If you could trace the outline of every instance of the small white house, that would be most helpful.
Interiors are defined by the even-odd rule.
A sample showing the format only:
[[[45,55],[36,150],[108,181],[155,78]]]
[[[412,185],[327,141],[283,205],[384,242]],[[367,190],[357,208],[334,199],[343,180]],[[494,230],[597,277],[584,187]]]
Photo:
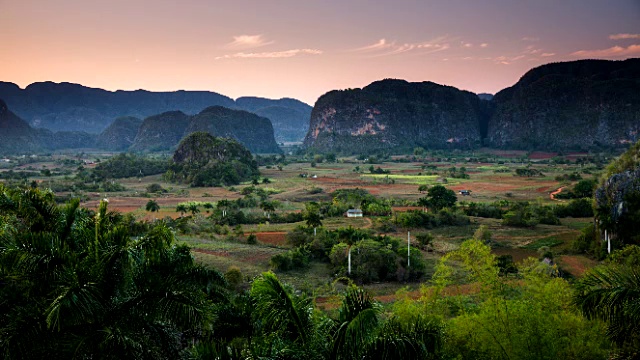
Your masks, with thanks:
[[[346,217],[352,218],[357,217],[363,217],[363,213],[362,210],[358,209],[350,209],[345,213]]]

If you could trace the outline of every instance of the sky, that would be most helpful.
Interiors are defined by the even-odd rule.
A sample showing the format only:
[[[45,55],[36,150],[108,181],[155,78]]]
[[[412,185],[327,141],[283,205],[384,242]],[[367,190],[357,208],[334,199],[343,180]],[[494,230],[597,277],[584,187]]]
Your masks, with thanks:
[[[210,90],[235,98],[242,96],[294,97],[313,105],[318,97],[330,90],[363,87],[374,81],[389,78],[434,82],[476,92],[494,93],[515,83],[528,69],[551,62],[598,58],[617,60],[640,56],[640,0],[341,0],[22,0],[0,0],[0,81],[14,82],[23,88],[32,83],[42,81],[69,82],[107,89],[166,91],[183,90]]]

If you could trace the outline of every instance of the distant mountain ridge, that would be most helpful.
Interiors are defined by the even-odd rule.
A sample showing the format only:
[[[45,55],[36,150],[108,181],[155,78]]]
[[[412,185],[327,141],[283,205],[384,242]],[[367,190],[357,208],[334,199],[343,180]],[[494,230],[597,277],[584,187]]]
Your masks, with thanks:
[[[222,106],[233,109],[241,109],[259,113],[261,109],[276,106],[280,108],[268,112],[269,118],[275,125],[277,141],[301,141],[305,134],[312,107],[297,100],[286,98],[276,100],[253,97],[241,97],[237,101],[218,93],[207,91],[193,91],[153,92],[144,90],[126,91],[110,91],[69,83],[39,82],[31,84],[24,89],[10,82],[0,82],[0,96],[17,115],[26,120],[32,127],[49,129],[53,131],[83,131],[91,133],[99,133],[106,129],[116,118],[128,116],[143,118],[170,111],[180,111],[189,115],[194,115],[211,106]],[[291,127],[302,130],[292,131]],[[284,131],[280,132],[280,123]]]
[[[185,137],[194,132],[206,132],[214,136],[231,138],[236,140],[252,152],[257,153],[280,153],[281,151],[275,140],[272,124],[268,119],[243,110],[235,110],[219,106],[213,106],[205,109],[196,115],[190,116],[178,111],[168,112],[152,116],[145,119],[140,126],[134,141],[129,149],[133,151],[147,151],[172,150]]]
[[[624,61],[588,60],[548,64],[529,70],[515,85],[498,92],[492,101],[495,107],[488,127],[487,144],[494,147],[522,149],[585,150],[602,148],[623,147],[640,139],[640,59],[629,59]]]
[[[68,148],[79,148],[95,146],[95,135],[82,132],[58,132],[54,133],[45,129],[34,129],[25,121],[12,112],[8,107],[4,101],[0,99],[0,154],[10,154],[19,153],[23,154]]]
[[[514,149],[556,151],[575,150],[582,151],[624,147],[640,139],[640,59],[629,59],[621,61],[586,60],[542,65],[527,72],[515,85],[496,94],[474,94],[451,87],[427,82],[415,83],[390,79],[375,82],[363,88],[329,92],[319,98],[312,111],[310,129],[304,141],[304,146],[321,152],[362,153],[383,149],[409,149],[415,146],[430,148],[459,148],[485,146]]]
[[[275,140],[271,123],[268,119],[246,111],[229,109],[221,106],[215,106],[207,108],[198,114],[190,116],[178,111],[168,112],[152,116],[143,120],[132,117],[117,118],[105,131],[98,135],[74,131],[53,132],[46,129],[34,129],[22,119],[9,110],[8,106],[0,98],[0,155],[32,153],[62,149],[95,148],[112,151],[158,151],[173,150],[183,138],[194,132],[203,131],[215,136],[229,138],[240,143],[251,151],[257,153],[282,153]]]

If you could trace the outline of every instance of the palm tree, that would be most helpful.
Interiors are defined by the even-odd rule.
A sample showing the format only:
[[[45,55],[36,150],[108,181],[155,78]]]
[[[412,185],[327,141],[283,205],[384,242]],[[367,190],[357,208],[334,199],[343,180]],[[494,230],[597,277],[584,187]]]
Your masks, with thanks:
[[[594,268],[588,272],[579,283],[576,303],[587,317],[602,319],[608,323],[607,335],[618,344],[631,343],[640,344],[640,269],[636,267],[630,267],[614,265],[608,265]]]
[[[268,218],[270,219],[270,214],[275,211],[277,204],[275,201],[262,201],[260,204],[260,208],[264,211]]]
[[[64,206],[56,206],[51,193],[33,189],[24,191],[10,190],[0,186],[0,212],[15,226],[3,228],[0,235],[0,352],[3,358],[62,358],[176,358],[181,350],[181,334],[204,328],[209,320],[210,298],[224,286],[224,278],[219,274],[196,265],[187,246],[175,246],[172,231],[162,222],[142,237],[132,238],[121,215],[107,211],[107,201],[102,201],[96,214],[80,207],[77,199]]]
[[[430,203],[428,198],[425,197],[419,198],[417,202],[419,207],[420,206],[422,207],[424,212],[426,212],[428,207],[429,207]]]
[[[227,210],[230,206],[231,204],[229,200],[225,199],[218,201],[217,206],[217,208],[221,210],[222,212],[222,216],[225,217],[227,212]]]
[[[184,215],[188,210],[187,206],[184,204],[178,204],[175,211],[180,212],[181,216],[185,216]]]
[[[188,209],[192,214],[193,215],[200,212],[199,208],[198,210],[198,205],[195,203],[189,203],[188,208]]]
[[[300,358],[325,358],[321,353],[316,326],[313,320],[313,304],[311,299],[305,296],[292,294],[291,290],[284,286],[272,272],[266,272],[253,281],[250,293],[254,305],[253,317],[258,335],[267,336],[266,340],[274,344],[269,348],[270,353],[276,350],[281,355],[273,357],[281,357],[285,354],[291,355],[295,354]],[[279,348],[274,349],[275,345]]]
[[[317,208],[307,208],[306,212],[305,210],[304,218],[306,222],[307,227],[313,227],[314,229],[323,225],[321,216]]]
[[[346,291],[340,308],[336,330],[333,337],[331,359],[427,359],[436,358],[442,343],[442,329],[440,325],[427,321],[418,314],[410,321],[403,322],[396,318],[392,318],[383,323],[381,317],[381,306],[374,301],[363,288],[351,287]]]
[[[160,208],[159,204],[154,200],[149,200],[146,205],[146,211],[154,212],[158,212]]]

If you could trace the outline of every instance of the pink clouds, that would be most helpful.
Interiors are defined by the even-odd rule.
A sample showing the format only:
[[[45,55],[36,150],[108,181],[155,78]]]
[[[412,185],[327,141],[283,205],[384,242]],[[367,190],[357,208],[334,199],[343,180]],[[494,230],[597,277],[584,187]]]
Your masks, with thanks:
[[[238,53],[221,56],[214,58],[217,60],[223,59],[240,58],[256,59],[257,58],[288,58],[300,55],[319,55],[323,53],[323,51],[316,49],[292,49],[290,50],[271,52],[250,53],[238,52]]]
[[[262,34],[256,35],[243,35],[233,36],[233,41],[225,47],[232,48],[248,48],[259,47],[272,44],[275,42],[273,41],[268,41],[264,38]]]
[[[574,52],[570,55],[585,58],[617,58],[638,55],[640,54],[640,45],[634,44],[627,47],[619,46],[614,46],[606,49],[586,50],[582,50]]]
[[[636,39],[640,39],[640,34],[620,33],[618,34],[613,34],[609,36],[609,39],[613,40],[617,40]]]

